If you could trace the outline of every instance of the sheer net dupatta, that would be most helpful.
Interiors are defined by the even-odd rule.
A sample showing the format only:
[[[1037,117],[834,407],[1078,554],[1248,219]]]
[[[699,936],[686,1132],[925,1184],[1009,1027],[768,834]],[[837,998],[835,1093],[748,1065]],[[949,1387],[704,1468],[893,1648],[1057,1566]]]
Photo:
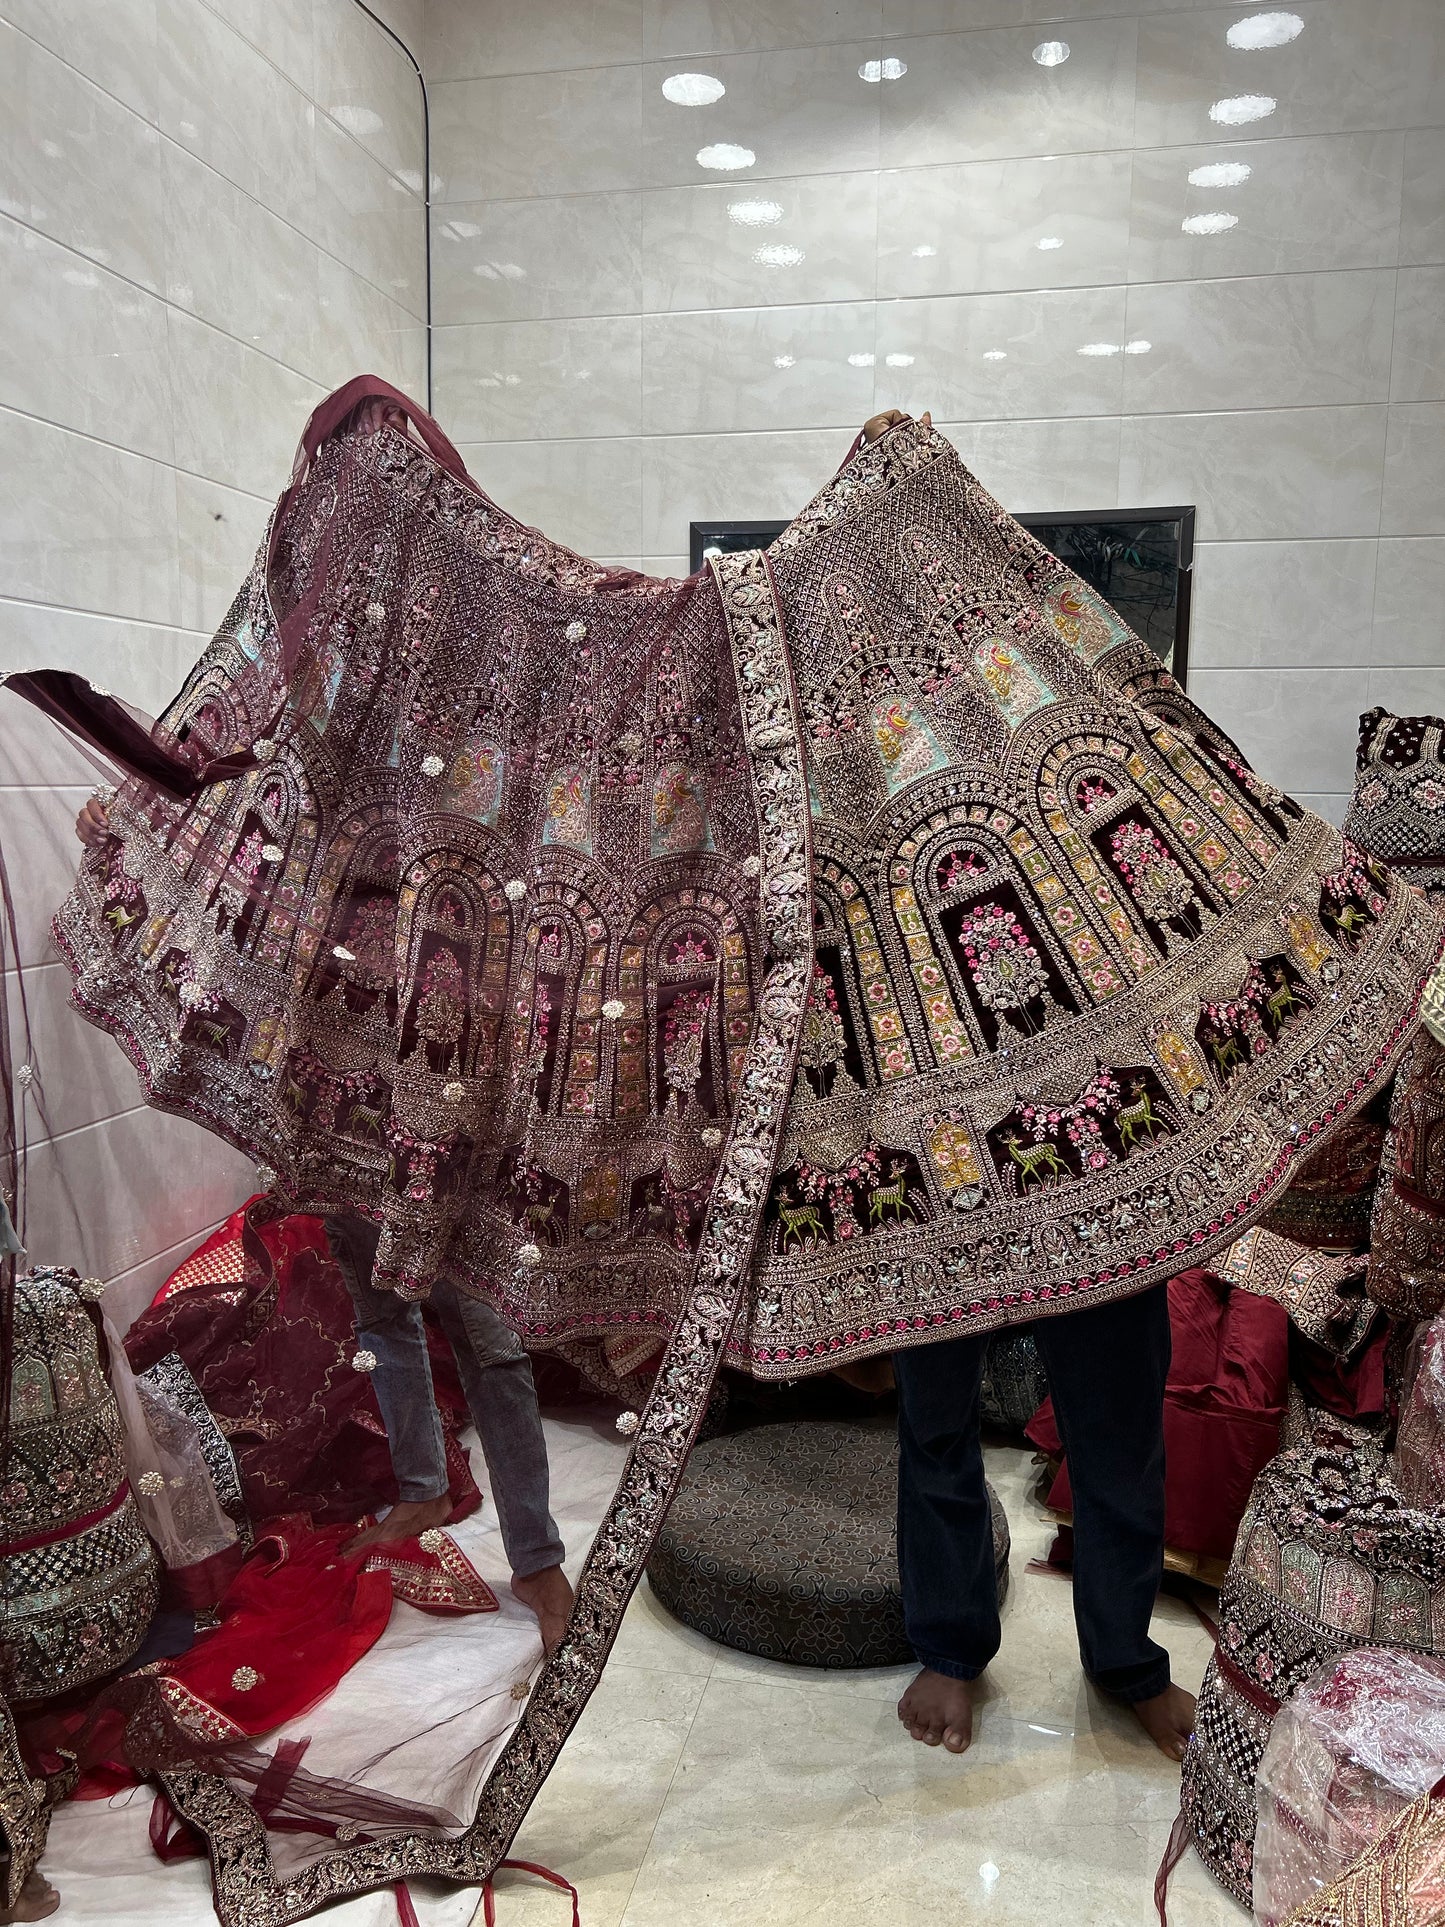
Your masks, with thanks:
[[[254,568],[210,649],[142,748],[108,699],[31,676],[20,688],[128,772],[111,809],[112,837],[90,855],[56,926],[82,1014],[113,1032],[136,1064],[149,1099],[221,1133],[275,1173],[269,1210],[358,1211],[382,1226],[375,1281],[420,1298],[438,1277],[489,1300],[531,1347],[647,1329],[666,1348],[622,1473],[581,1572],[570,1630],[546,1665],[503,1639],[508,1613],[429,1627],[384,1679],[375,1671],[394,1626],[333,1697],[264,1743],[277,1771],[234,1759],[164,1765],[173,1808],[207,1838],[224,1923],[296,1920],[333,1899],[425,1872],[478,1883],[496,1866],[596,1682],[702,1417],[747,1276],[793,1070],[812,957],[807,780],[782,629],[763,558],[742,576],[660,583],[590,563],[515,522],[476,489],[430,419],[382,383],[352,384],[317,411]],[[356,407],[382,397],[411,428],[357,426]]]

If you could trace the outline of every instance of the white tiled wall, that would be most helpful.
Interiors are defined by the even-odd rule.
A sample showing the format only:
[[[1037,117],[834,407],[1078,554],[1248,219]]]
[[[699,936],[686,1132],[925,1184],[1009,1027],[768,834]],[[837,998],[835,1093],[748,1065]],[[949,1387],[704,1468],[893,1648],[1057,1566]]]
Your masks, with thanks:
[[[153,712],[173,693],[243,577],[311,406],[333,385],[368,369],[424,394],[425,239],[420,90],[407,59],[352,0],[0,0],[0,670],[39,666],[74,668]],[[75,869],[72,820],[94,777],[84,761],[17,699],[0,694],[0,833],[20,912],[39,1079],[25,1099],[31,1142],[28,1242],[34,1256],[118,1279],[117,1309],[133,1313],[192,1241],[248,1193],[251,1167],[213,1136],[140,1106],[136,1079],[115,1045],[70,1013],[45,928]],[[375,7],[402,35],[420,39],[420,0],[386,0]]]
[[[1300,0],[1251,8],[1162,0],[539,0],[521,10],[485,0],[425,0],[426,62],[432,92],[438,410],[484,484],[517,512],[592,553],[680,571],[691,518],[789,515],[833,469],[864,416],[889,406],[932,411],[988,486],[1016,510],[1196,503],[1200,511],[1191,686],[1267,771],[1338,818],[1351,782],[1355,718],[1373,702],[1440,710],[1445,694],[1445,0]],[[708,75],[726,91],[709,105],[673,105],[661,89],[674,74]],[[726,173],[699,164],[699,152],[723,143],[750,151],[751,165]],[[1227,104],[1251,97],[1273,107],[1251,121]],[[1033,56],[1052,40],[1069,52],[1052,66]]]

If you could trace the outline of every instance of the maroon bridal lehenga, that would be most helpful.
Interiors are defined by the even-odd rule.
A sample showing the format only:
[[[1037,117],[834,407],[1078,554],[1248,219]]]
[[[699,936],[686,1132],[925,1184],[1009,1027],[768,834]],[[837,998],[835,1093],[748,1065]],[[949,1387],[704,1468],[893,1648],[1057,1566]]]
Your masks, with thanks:
[[[123,772],[110,827],[55,922],[81,1012],[129,1052],[150,1101],[216,1130],[275,1174],[247,1232],[260,1267],[266,1217],[347,1207],[379,1223],[378,1280],[420,1298],[441,1270],[498,1309],[534,1351],[661,1353],[631,1454],[581,1577],[576,1615],[489,1772],[469,1824],[286,1846],[229,1780],[195,1769],[167,1776],[171,1801],[209,1840],[222,1919],[260,1926],[415,1871],[479,1880],[498,1862],[596,1681],[724,1361],[768,1379],[1136,1292],[1226,1247],[1283,1191],[1295,1163],[1389,1081],[1442,945],[1437,916],[1386,870],[1257,775],[1113,612],[990,499],[937,430],[905,420],[850,457],[768,551],[724,556],[683,582],[594,565],[515,521],[485,497],[429,416],[365,377],[318,409],[249,580],[180,694],[154,728],[77,679],[44,672],[9,679]],[[360,404],[385,398],[411,427],[358,425]]]

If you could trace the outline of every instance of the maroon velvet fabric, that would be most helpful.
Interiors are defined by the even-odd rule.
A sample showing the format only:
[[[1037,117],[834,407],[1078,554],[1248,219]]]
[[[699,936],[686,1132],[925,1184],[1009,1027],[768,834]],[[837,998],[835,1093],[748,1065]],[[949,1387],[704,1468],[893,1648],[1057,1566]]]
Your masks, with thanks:
[[[297,1215],[261,1225],[248,1224],[245,1205],[187,1261],[127,1333],[126,1347],[133,1369],[140,1372],[172,1351],[181,1355],[232,1447],[252,1525],[303,1512],[317,1525],[348,1521],[395,1502],[397,1494],[385,1432],[368,1375],[351,1367],[358,1347],[351,1302],[319,1218]],[[447,1461],[456,1518],[475,1511],[481,1497],[455,1435],[470,1422],[449,1344],[428,1318],[432,1371],[447,1438]],[[263,1268],[237,1249],[244,1229],[263,1244],[275,1278],[267,1285],[258,1274]]]
[[[1289,1338],[1287,1314],[1277,1303],[1231,1287],[1200,1267],[1170,1279],[1168,1289],[1173,1351],[1165,1402],[1166,1484],[1166,1543],[1175,1550],[1227,1561],[1257,1473],[1280,1450],[1280,1428],[1287,1399]],[[1041,1450],[1056,1458],[1062,1449],[1050,1399],[1045,1401],[1026,1428],[1026,1436]],[[1072,1495],[1066,1462],[1055,1479],[1046,1503],[1054,1510],[1072,1513]]]

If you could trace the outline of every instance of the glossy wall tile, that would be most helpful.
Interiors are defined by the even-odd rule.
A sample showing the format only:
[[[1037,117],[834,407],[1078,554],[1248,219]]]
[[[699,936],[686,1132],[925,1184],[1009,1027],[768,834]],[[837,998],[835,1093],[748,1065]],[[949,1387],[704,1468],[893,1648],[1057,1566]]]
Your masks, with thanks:
[[[0,0],[0,464],[6,508],[0,531],[0,669],[53,666],[81,672],[154,714],[175,693],[248,570],[307,415],[327,385],[367,367],[421,388],[426,249],[418,82],[406,58],[352,0],[105,0]],[[94,776],[50,726],[0,694],[0,829],[17,887],[23,956],[34,968],[46,1114],[30,1094],[30,1240],[36,1255],[127,1278],[131,1312],[175,1259],[254,1185],[249,1166],[208,1134],[145,1110],[124,1057],[65,1008],[47,927],[76,864],[73,818]],[[420,0],[382,0],[398,21],[420,23]]]

